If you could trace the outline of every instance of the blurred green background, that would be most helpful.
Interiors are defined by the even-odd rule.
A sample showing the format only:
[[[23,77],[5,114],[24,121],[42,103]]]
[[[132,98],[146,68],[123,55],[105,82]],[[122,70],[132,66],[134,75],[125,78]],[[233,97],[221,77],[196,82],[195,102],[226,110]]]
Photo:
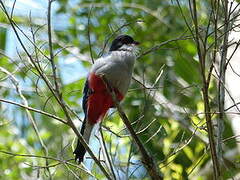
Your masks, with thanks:
[[[136,131],[140,131],[149,125],[139,136],[149,153],[153,156],[156,163],[166,180],[175,179],[212,179],[211,160],[208,147],[208,141],[203,112],[203,102],[201,92],[202,85],[196,48],[194,43],[190,38],[171,42],[155,51],[141,57],[137,60],[133,76],[149,88],[145,88],[133,79],[129,92],[122,105],[131,122],[136,122],[133,126]],[[91,66],[91,60],[89,51],[88,30],[90,34],[92,51],[94,59],[98,58],[108,37],[119,28],[121,29],[115,34],[128,34],[141,43],[141,53],[165,41],[183,36],[190,35],[175,1],[143,0],[98,0],[94,1],[80,0],[57,0],[52,3],[53,12],[52,16],[54,48],[55,60],[60,77],[63,96],[68,105],[83,119],[83,114],[81,106],[82,90],[88,70]],[[64,118],[63,112],[40,77],[38,76],[18,42],[2,10],[0,10],[0,66],[12,73],[17,80],[22,93],[31,107],[43,110]],[[138,151],[131,138],[128,137],[122,121],[114,109],[109,114],[102,124],[114,132],[110,132],[103,127],[103,133],[109,152],[112,156],[115,172],[119,179],[149,179]],[[20,154],[31,154],[45,156],[44,152],[24,109],[4,103],[0,103],[0,150]],[[35,34],[35,43],[45,54],[49,56],[47,36],[47,0],[32,1],[17,0],[14,13],[14,20],[30,39],[32,39],[31,27]],[[35,113],[31,113],[38,127],[40,135],[47,147],[49,156],[64,160],[73,159],[74,134],[69,127],[46,116]],[[15,157],[1,152],[0,159],[0,179],[50,179],[44,167],[46,161],[41,158]],[[224,154],[232,153],[229,163],[222,171],[224,179],[235,177],[240,171],[235,165],[239,165],[239,155],[235,139],[230,139],[224,143]],[[76,167],[59,164],[53,160],[49,160],[49,164],[53,165],[50,169],[53,179],[77,179],[70,171],[71,170],[84,179],[94,179]],[[0,97],[23,104],[22,99],[16,89],[11,78],[0,70]],[[51,70],[49,61],[40,53],[36,54],[32,45],[20,31],[20,36],[33,57],[39,61],[47,75],[51,79]],[[206,27],[210,9],[210,1],[198,1],[199,18],[202,28]],[[92,160],[86,159],[86,166],[97,179],[105,179],[103,174]],[[216,83],[213,79],[210,86],[210,96],[212,111],[216,110],[217,104],[217,96]],[[224,139],[234,135],[230,123],[226,119],[225,124]],[[97,155],[99,151],[99,139],[93,136],[90,146]],[[186,1],[180,1],[183,12],[190,24],[190,16]],[[9,0],[4,2],[10,13],[13,2]],[[81,122],[73,115],[75,124],[80,128]],[[98,129],[95,134],[99,137]],[[211,36],[208,43],[212,43]]]

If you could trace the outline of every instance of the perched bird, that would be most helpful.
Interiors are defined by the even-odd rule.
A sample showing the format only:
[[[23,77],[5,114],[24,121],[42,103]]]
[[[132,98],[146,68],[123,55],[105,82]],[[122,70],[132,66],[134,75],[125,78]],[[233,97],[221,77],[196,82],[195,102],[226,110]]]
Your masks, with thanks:
[[[136,41],[129,35],[118,35],[113,41],[109,50],[109,54],[104,57],[99,58],[92,66],[89,74],[87,78],[83,92],[83,100],[82,105],[84,112],[85,116],[83,124],[80,132],[87,143],[89,143],[91,132],[95,124],[102,120],[109,109],[115,106],[111,96],[108,92],[106,85],[102,78],[102,74],[113,89],[115,93],[118,100],[121,101],[127,93],[130,83],[132,76],[133,69],[137,54],[138,50],[137,45],[140,43]],[[74,152],[75,156],[75,160],[81,163],[83,160],[86,151],[83,145],[78,141],[77,146]]]

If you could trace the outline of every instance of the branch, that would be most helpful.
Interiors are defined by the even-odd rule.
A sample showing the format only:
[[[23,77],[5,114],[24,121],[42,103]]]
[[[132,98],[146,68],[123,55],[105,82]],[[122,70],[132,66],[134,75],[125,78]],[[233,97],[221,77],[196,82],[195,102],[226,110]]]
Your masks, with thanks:
[[[141,57],[146,55],[161,48],[163,46],[167,45],[168,43],[177,41],[182,40],[193,39],[193,37],[191,36],[183,36],[183,35],[185,32],[183,34],[176,38],[165,41],[155,46],[154,46],[148,50],[142,53],[138,58],[142,58]]]
[[[198,18],[197,13],[196,2],[197,1],[193,0],[191,5],[190,0],[189,1],[189,6],[193,21],[195,30],[195,41],[199,58],[200,65],[200,69],[201,73],[203,86],[202,91],[203,95],[204,107],[205,114],[209,140],[211,156],[213,164],[214,179],[217,180],[220,175],[220,170],[218,158],[217,156],[215,143],[214,136],[214,130],[212,122],[212,118],[210,113],[211,111],[209,99],[208,88],[209,88],[205,74],[206,62],[205,63],[206,57],[206,48],[202,48],[201,43],[202,43],[201,38],[199,31]]]
[[[56,66],[54,60],[54,56],[52,42],[51,24],[51,5],[53,1],[52,0],[48,0],[48,9],[47,13],[48,12],[47,16],[48,28],[48,38],[49,46],[50,58],[49,58],[51,63],[53,75],[55,86],[55,91],[57,92],[58,96],[61,96],[58,83],[56,70]]]
[[[67,124],[67,122],[63,119],[59,117],[54,115],[41,110],[40,110],[27,106],[13,101],[0,98],[0,102],[2,102],[18,106],[26,109],[40,114],[45,115],[49,117],[57,120],[64,124]]]
[[[91,6],[88,14],[88,19],[87,32],[88,38],[89,48],[91,59],[93,65],[94,63],[94,61],[92,49],[91,39],[90,32],[90,19],[92,8]]]
[[[62,164],[65,164],[73,166],[75,168],[83,170],[85,172],[91,176],[96,177],[87,170],[81,167],[70,162],[68,162],[74,159],[66,160],[64,160],[49,156],[43,156],[28,154],[20,154],[14,153],[7,151],[0,150],[0,153],[6,154],[12,156],[20,157],[33,158],[39,158],[49,160],[53,160],[58,162]],[[51,167],[54,165],[49,165],[46,167]]]
[[[109,165],[109,169],[111,170],[113,177],[114,180],[117,180],[114,170],[114,168],[113,163],[111,159],[108,151],[107,150],[106,142],[105,142],[102,129],[102,124],[100,124],[100,129],[99,127],[100,135],[101,135],[100,140],[99,140],[102,145],[103,149],[102,147],[103,151],[103,155],[107,156],[106,157],[106,159]]]
[[[102,79],[104,82],[107,89],[109,93],[112,97],[114,104],[117,109],[120,116],[127,128],[138,147],[143,159],[143,163],[147,170],[152,180],[160,180],[164,178],[162,177],[161,177],[157,171],[156,166],[153,159],[148,153],[138,137],[133,128],[131,125],[131,124],[119,103],[114,92],[112,88],[107,80],[104,75],[102,75]]]

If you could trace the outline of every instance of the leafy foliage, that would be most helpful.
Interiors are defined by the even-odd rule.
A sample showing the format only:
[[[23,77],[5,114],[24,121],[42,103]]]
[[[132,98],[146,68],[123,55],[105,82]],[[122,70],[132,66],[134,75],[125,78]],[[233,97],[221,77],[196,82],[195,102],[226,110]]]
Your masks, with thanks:
[[[212,179],[212,169],[205,170],[211,163],[207,140],[206,125],[201,91],[202,83],[196,46],[192,38],[180,39],[170,42],[158,49],[140,57],[136,63],[133,77],[143,83],[133,80],[128,94],[122,105],[139,137],[159,168],[165,179]],[[135,39],[141,42],[141,53],[145,52],[156,45],[174,38],[190,35],[176,1],[162,1],[154,0],[150,1],[136,0],[113,1],[108,0],[100,1],[74,1],[60,0],[53,3],[55,11],[52,18],[53,23],[55,63],[56,63],[61,85],[62,96],[71,109],[82,119],[83,113],[81,107],[82,90],[87,72],[91,64],[88,31],[90,32],[91,48],[94,59],[98,58],[112,32],[117,34],[124,33],[132,35]],[[33,128],[25,109],[1,102],[0,107],[0,148],[1,152],[0,165],[0,179],[15,179],[31,177],[45,179],[50,178],[45,158],[34,157],[14,156],[20,154],[55,157],[48,160],[49,170],[53,179],[73,179],[79,176],[86,180],[92,176],[71,164],[64,164],[62,160],[68,160],[75,165],[72,154],[75,134],[67,126],[45,115],[31,112],[39,131],[40,136],[48,150],[47,155]],[[0,23],[5,25],[0,30],[0,66],[7,70],[17,79],[21,92],[28,102],[29,106],[58,116],[65,119],[64,113],[39,75],[18,43],[8,42],[8,37],[17,41],[13,34],[4,14],[0,11]],[[121,179],[149,179],[140,157],[138,149],[129,136],[122,121],[116,111],[112,110],[102,123],[104,139],[106,143],[108,153],[111,155],[116,174]],[[31,27],[29,17],[24,17],[23,21],[18,20],[22,18],[15,12],[16,22],[20,23],[28,36],[32,39],[31,28],[35,33],[35,44],[44,54],[32,47],[30,42],[19,32],[24,42],[29,48],[35,60],[40,62],[46,75],[53,81],[50,63],[44,55],[49,55],[47,36],[46,18],[31,17]],[[0,97],[24,104],[24,100],[20,96],[12,79],[9,75],[0,71]],[[208,21],[210,1],[198,4],[201,26],[206,27]],[[240,153],[236,153],[231,161],[225,160],[231,165],[222,172],[225,179],[232,177],[239,173],[234,164]],[[97,179],[105,179],[104,175],[92,160],[86,159],[86,166]],[[210,86],[210,96],[213,110],[216,110],[217,88],[216,82],[212,80]],[[90,144],[96,154],[99,152],[101,134],[96,132],[97,137]],[[223,145],[225,153],[237,148],[236,140],[232,139]],[[234,135],[229,122],[226,118],[225,125],[224,139]],[[190,16],[187,5],[182,3],[182,10],[188,21]],[[13,53],[9,53],[11,57],[6,56],[10,44],[18,49]],[[74,123],[80,127],[80,120],[72,113]],[[209,45],[212,43],[210,36]]]

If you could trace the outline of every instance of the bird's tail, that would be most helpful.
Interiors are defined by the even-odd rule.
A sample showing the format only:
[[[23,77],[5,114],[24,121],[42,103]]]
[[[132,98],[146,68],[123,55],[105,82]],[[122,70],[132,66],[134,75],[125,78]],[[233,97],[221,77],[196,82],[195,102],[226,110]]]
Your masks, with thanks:
[[[83,123],[80,133],[81,133],[83,137],[87,144],[88,142],[89,144],[89,138],[90,140],[91,133],[93,126],[94,125],[89,124],[86,118],[85,118],[83,122]],[[86,152],[86,150],[79,140],[79,138],[77,144],[76,148],[73,153],[75,154],[75,161],[79,163],[79,165],[82,161],[83,163],[83,159]]]

